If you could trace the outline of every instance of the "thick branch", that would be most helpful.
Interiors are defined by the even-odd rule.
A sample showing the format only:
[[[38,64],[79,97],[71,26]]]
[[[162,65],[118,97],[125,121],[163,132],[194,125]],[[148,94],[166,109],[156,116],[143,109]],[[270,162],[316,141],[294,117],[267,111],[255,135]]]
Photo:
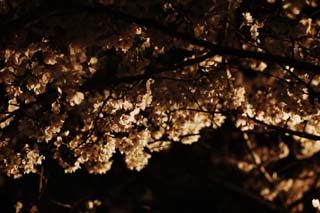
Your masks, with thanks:
[[[160,68],[149,67],[146,69],[151,69],[152,71],[152,73],[148,73],[137,75],[125,77],[117,79],[116,83],[128,83],[140,80],[151,78],[155,75],[158,74],[169,71],[171,71],[183,68],[189,66],[197,64],[215,55],[215,53],[213,52],[208,52],[207,54],[200,56],[196,58],[187,60],[178,64],[169,66],[165,66]]]
[[[296,131],[281,127],[270,124],[268,124],[255,118],[249,118],[252,120],[259,124],[260,124],[269,128],[277,130],[277,131],[286,133],[292,135],[313,140],[320,140],[320,136],[315,135],[304,132]]]

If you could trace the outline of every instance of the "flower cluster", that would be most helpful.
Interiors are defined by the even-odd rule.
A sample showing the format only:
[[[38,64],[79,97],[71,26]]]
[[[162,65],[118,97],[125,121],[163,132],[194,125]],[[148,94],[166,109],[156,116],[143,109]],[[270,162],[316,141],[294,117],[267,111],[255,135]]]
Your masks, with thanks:
[[[44,160],[56,162],[69,174],[82,168],[91,174],[104,174],[110,170],[116,153],[122,156],[129,169],[140,171],[148,164],[153,152],[169,149],[172,143],[192,144],[200,140],[206,129],[218,129],[230,124],[239,136],[239,141],[244,142],[249,151],[240,158],[229,160],[241,171],[256,176],[258,172],[268,183],[251,184],[267,201],[283,197],[281,193],[287,193],[286,205],[290,205],[301,198],[312,185],[316,167],[302,169],[294,178],[281,177],[273,164],[283,159],[299,161],[310,159],[320,153],[320,76],[318,72],[320,39],[318,35],[320,23],[316,17],[317,11],[309,14],[319,4],[313,0],[292,2],[284,0],[277,4],[272,0],[257,3],[261,8],[241,0],[227,1],[217,0],[201,2],[195,10],[189,1],[154,2],[102,1],[100,6],[109,5],[131,11],[129,15],[118,14],[114,16],[95,9],[89,1],[84,6],[90,6],[90,11],[68,14],[53,13],[24,25],[27,30],[14,32],[14,39],[1,35],[0,66],[0,170],[7,175],[18,179],[27,173],[36,173]],[[0,16],[5,15],[14,7],[7,1],[0,1]],[[17,14],[12,20],[18,20],[27,8],[16,8]],[[261,141],[263,137],[275,143],[268,147]],[[0,24],[6,27],[11,19],[4,19]],[[275,14],[269,15],[273,7],[279,7]],[[141,20],[141,13],[149,18]],[[90,208],[98,204],[91,201]],[[318,201],[314,201],[313,206],[318,207]],[[295,193],[299,185],[301,193]],[[253,13],[254,9],[259,9],[259,13]],[[191,10],[192,15],[183,13]]]

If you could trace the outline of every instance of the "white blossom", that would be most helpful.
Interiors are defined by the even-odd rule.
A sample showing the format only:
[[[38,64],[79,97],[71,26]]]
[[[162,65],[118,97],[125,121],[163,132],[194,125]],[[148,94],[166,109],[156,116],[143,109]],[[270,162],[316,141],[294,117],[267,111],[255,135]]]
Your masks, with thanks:
[[[246,13],[242,13],[243,18],[244,20],[244,24],[248,26],[252,25],[254,21],[254,20],[251,14],[249,13],[251,12],[244,12]]]
[[[79,92],[76,92],[71,98],[70,96],[70,101],[69,101],[71,106],[77,105],[81,104],[84,99],[84,95],[83,93],[78,91]]]

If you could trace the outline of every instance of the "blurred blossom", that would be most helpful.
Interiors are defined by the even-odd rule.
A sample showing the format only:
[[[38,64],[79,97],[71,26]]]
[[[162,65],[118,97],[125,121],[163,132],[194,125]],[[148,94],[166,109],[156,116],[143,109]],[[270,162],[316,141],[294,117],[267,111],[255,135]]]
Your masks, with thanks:
[[[19,201],[15,204],[15,211],[16,213],[20,213],[21,212],[23,207],[23,203]]]
[[[319,199],[312,199],[312,203],[313,207],[319,209],[320,211],[320,203]]]
[[[243,18],[244,20],[244,24],[248,26],[251,26],[249,25],[253,24],[254,20],[251,14],[249,13],[251,12],[244,12],[246,13],[242,13]]]
[[[81,104],[81,103],[84,99],[84,94],[81,92],[77,92],[72,96],[70,98],[70,105],[72,106]]]

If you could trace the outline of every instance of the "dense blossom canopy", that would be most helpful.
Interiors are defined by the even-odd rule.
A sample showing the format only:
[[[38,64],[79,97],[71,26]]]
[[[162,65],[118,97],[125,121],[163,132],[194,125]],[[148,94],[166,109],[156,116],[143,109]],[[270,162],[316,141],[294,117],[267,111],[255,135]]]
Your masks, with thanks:
[[[285,207],[300,210],[304,207],[299,202],[311,188],[318,187],[320,139],[320,21],[318,0],[269,0],[256,2],[248,0],[156,1],[103,0],[99,1],[52,1],[51,5],[41,0],[18,0],[12,1],[0,0],[0,96],[0,167],[2,173],[14,178],[19,178],[29,173],[38,173],[45,161],[56,161],[67,174],[82,169],[93,174],[104,174],[111,168],[114,154],[120,153],[129,169],[139,171],[146,166],[153,153],[169,149],[172,143],[192,144],[211,131],[222,128],[227,121],[234,126],[233,136],[237,138],[236,142],[245,144],[247,152],[237,156],[229,156],[228,163],[241,172],[251,175],[244,183],[244,187],[255,191],[269,202],[281,198]],[[283,167],[283,162],[287,162],[287,167]],[[302,167],[293,165],[307,165]]]

